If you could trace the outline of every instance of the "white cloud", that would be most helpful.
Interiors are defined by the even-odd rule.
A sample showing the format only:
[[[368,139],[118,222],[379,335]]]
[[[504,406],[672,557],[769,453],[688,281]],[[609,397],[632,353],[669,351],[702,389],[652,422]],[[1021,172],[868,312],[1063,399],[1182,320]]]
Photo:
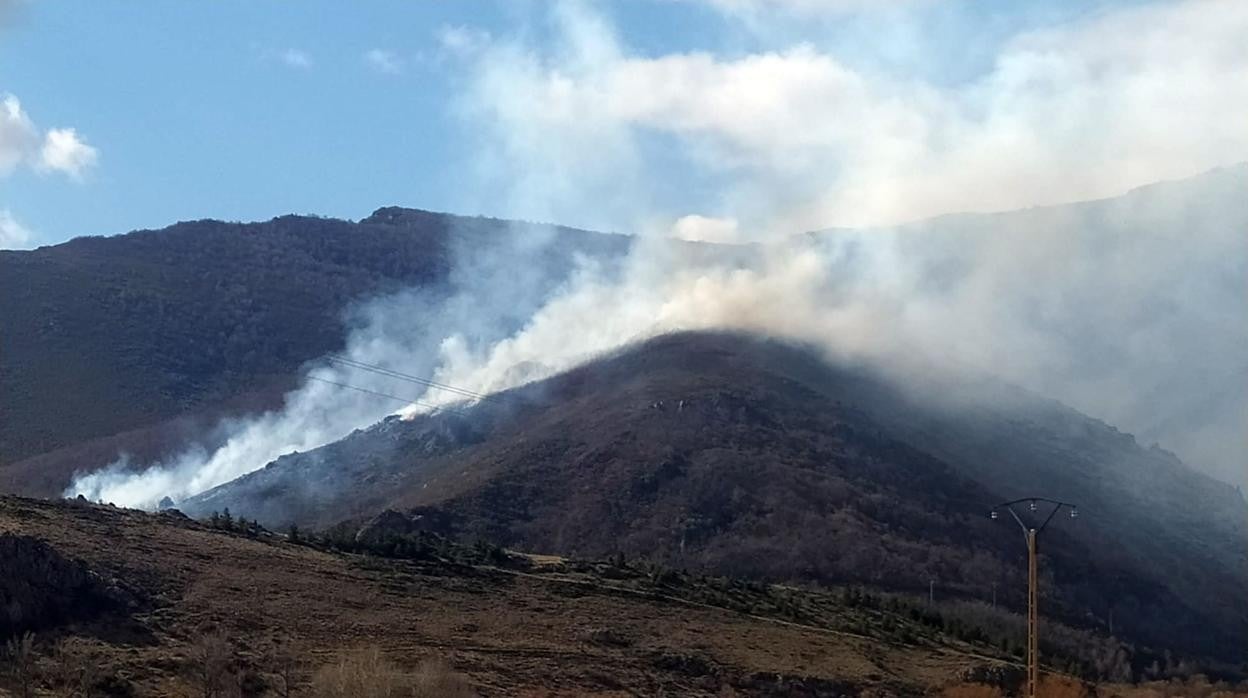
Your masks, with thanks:
[[[490,35],[484,31],[469,27],[454,25],[456,26],[443,26],[438,33],[438,38],[443,48],[452,53],[459,54],[471,53],[485,48],[489,43]]]
[[[737,220],[733,218],[716,218],[693,214],[681,217],[674,222],[671,229],[671,236],[680,240],[722,243],[738,243],[743,241],[743,235]]]
[[[38,129],[23,109],[19,99],[11,94],[5,94],[0,102],[0,176],[9,175],[20,165],[26,165],[42,172],[56,171],[78,179],[98,160],[98,151],[83,141],[74,128],[52,128],[41,135]]]
[[[570,184],[565,208],[550,212],[561,219],[575,219],[596,198],[583,195],[600,171],[609,179],[639,173],[632,142],[648,133],[667,137],[704,172],[725,179],[742,223],[787,230],[834,225],[880,224],[962,210],[1005,209],[1111,195],[1150,181],[1179,177],[1248,158],[1248,131],[1241,122],[1248,111],[1248,3],[1220,0],[1198,0],[1172,5],[1150,5],[1103,14],[1092,20],[1016,36],[997,55],[990,72],[956,88],[858,72],[821,48],[805,43],[731,58],[697,52],[638,57],[623,49],[609,27],[577,5],[562,4],[556,14],[564,43],[554,51],[488,41],[476,50],[481,62],[468,98],[473,111],[502,135],[504,149],[492,158],[514,158],[513,169],[531,177],[544,171],[545,183]]]
[[[293,48],[288,48],[281,52],[278,57],[286,66],[302,70],[311,69],[313,62],[311,55],[305,51]]]
[[[367,51],[364,55],[364,60],[372,69],[380,73],[392,75],[397,75],[402,73],[404,68],[402,60],[398,56],[392,52],[377,48]]]
[[[878,10],[883,7],[894,8],[915,4],[925,0],[685,0],[703,3],[732,16],[754,19],[763,17],[770,13],[790,13],[798,15],[833,15],[865,10]]]
[[[9,174],[26,159],[39,140],[37,129],[23,110],[19,99],[11,94],[5,94],[0,101],[0,176]]]
[[[84,171],[94,165],[99,155],[95,148],[83,142],[72,127],[63,129],[50,129],[46,134],[37,165],[38,169],[59,171],[80,179]]]
[[[21,249],[27,246],[33,236],[30,230],[21,225],[13,216],[8,209],[0,209],[0,249]]]

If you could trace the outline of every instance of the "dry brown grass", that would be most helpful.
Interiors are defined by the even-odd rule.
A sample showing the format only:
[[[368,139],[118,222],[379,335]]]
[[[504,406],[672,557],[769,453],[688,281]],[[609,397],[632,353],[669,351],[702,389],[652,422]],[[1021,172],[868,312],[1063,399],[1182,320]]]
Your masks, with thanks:
[[[407,695],[405,677],[396,666],[387,660],[379,648],[375,646],[342,652],[335,661],[321,667],[314,672],[311,682],[311,693],[318,698],[388,698]]]
[[[428,659],[420,663],[413,673],[405,673],[399,666],[387,659],[381,649],[374,645],[341,653],[336,660],[319,668],[311,678],[311,694],[317,698],[471,698],[477,695],[470,683],[463,677],[455,673],[442,659]]]
[[[1103,687],[1098,694],[1106,698],[1248,698],[1248,684],[1232,685],[1220,682],[1210,682],[1205,676],[1196,676],[1184,681],[1157,681],[1134,685],[1118,685]]]
[[[98,677],[98,660],[90,645],[75,638],[62,638],[58,643],[52,656],[50,666],[46,673],[53,687],[55,695],[61,698],[78,698],[90,695]]]
[[[68,505],[0,497],[0,529],[36,536],[107,577],[132,585],[154,604],[132,615],[107,617],[37,638],[42,696],[81,678],[83,658],[49,656],[66,630],[88,654],[99,694],[186,698],[204,695],[205,684],[222,696],[257,688],[261,676],[269,695],[317,696],[310,686],[315,673],[320,695],[467,696],[655,695],[659,690],[682,696],[750,695],[762,677],[847,683],[867,689],[914,695],[956,680],[985,660],[957,653],[958,648],[900,645],[696,603],[662,601],[572,571],[543,575],[332,554],[271,539],[250,539],[163,517],[105,507]],[[606,624],[628,642],[586,643],[586,630]],[[12,675],[0,666],[0,685],[17,693]],[[428,657],[453,655],[455,673],[443,662],[420,663]],[[228,642],[203,642],[210,627]],[[381,654],[360,656],[357,647],[378,647]],[[1152,698],[1149,693],[1123,694],[1117,698]],[[947,695],[981,698],[980,692]]]
[[[973,683],[968,683],[947,687],[940,694],[941,698],[1001,698],[1005,695],[999,688],[985,684]]]
[[[477,694],[471,684],[462,676],[458,674],[443,660],[436,658],[421,661],[412,677],[413,698],[474,698]]]
[[[1042,675],[1037,692],[1042,698],[1087,698],[1092,695],[1087,687],[1081,682],[1066,676],[1052,675]],[[1007,694],[1001,688],[981,683],[967,683],[947,687],[940,694],[942,698],[1004,698]]]
[[[1091,695],[1087,686],[1082,682],[1067,676],[1045,674],[1041,676],[1037,693],[1044,698],[1086,698]]]

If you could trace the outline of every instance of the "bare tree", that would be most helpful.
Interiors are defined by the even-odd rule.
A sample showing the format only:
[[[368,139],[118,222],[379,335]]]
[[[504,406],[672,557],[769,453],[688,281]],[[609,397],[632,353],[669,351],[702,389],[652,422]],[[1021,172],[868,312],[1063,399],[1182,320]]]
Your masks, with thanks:
[[[269,671],[275,678],[274,691],[279,698],[289,698],[294,695],[295,687],[299,684],[304,670],[303,663],[303,648],[295,641],[289,638],[283,639],[278,638],[274,642],[267,653],[267,662]]]
[[[225,691],[233,684],[230,680],[230,647],[223,634],[218,631],[210,631],[201,635],[192,648],[191,657],[194,673],[202,698],[223,698]]]
[[[33,650],[34,636],[30,631],[21,635],[10,638],[5,644],[5,654],[10,664],[9,670],[18,688],[20,698],[29,698],[33,695],[34,669],[34,655]]]

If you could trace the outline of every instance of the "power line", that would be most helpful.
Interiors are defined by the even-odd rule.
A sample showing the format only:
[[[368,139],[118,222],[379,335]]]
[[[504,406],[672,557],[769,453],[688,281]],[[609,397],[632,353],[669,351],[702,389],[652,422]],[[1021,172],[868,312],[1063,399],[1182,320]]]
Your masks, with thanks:
[[[386,398],[406,404],[421,406],[432,410],[452,413],[461,416],[468,416],[464,412],[451,408],[418,401],[344,383],[338,382],[309,375],[307,379],[380,397]]]
[[[388,377],[406,381],[427,387],[441,390],[479,401],[488,400],[498,400],[495,396],[489,395],[439,382],[376,365],[363,362],[339,355],[328,355],[327,360],[335,364],[370,372]]]
[[[398,379],[428,387],[447,391],[465,397],[477,400],[486,400],[497,399],[493,396],[439,382],[376,365],[337,355],[331,355],[327,357],[330,362]]]

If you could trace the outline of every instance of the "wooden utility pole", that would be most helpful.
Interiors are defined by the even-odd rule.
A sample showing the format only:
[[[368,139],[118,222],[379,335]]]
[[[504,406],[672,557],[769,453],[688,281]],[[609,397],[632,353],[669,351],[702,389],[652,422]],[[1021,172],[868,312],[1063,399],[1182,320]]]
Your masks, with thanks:
[[[1035,698],[1037,694],[1039,671],[1038,646],[1038,590],[1037,567],[1037,531],[1033,528],[1028,530],[1028,563],[1029,569],[1028,610],[1027,681],[1027,698]]]
[[[998,519],[998,508],[1005,508],[1019,524],[1024,534],[1028,552],[1028,572],[1027,661],[1026,698],[1036,698],[1039,683],[1038,622],[1038,565],[1037,554],[1038,536],[1058,512],[1063,508],[1068,508],[1071,518],[1077,518],[1078,512],[1074,504],[1041,498],[1013,500],[999,505],[990,512],[990,518]],[[1012,505],[1028,503],[1028,510],[1034,514],[1037,510],[1037,502],[1044,502],[1053,507],[1039,527],[1028,526],[1014,509]]]

